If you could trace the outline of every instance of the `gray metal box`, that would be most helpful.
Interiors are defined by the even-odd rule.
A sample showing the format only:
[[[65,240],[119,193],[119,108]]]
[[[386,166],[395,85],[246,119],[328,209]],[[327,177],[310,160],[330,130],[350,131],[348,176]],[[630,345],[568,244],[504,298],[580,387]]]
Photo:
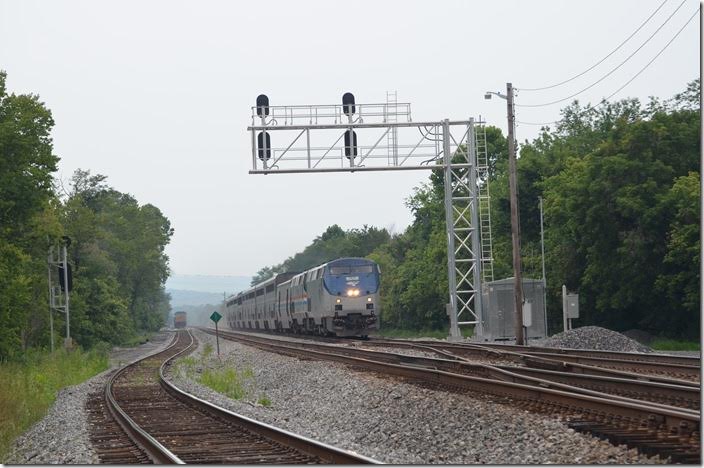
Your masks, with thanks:
[[[579,318],[579,294],[566,294],[566,314],[567,318],[572,319]]]
[[[503,279],[483,284],[483,339],[490,340],[515,339],[514,322],[514,277]],[[544,303],[543,281],[538,279],[522,278],[524,298],[525,303],[531,303],[527,308],[524,303],[524,310],[529,309],[531,317],[531,324],[527,329],[527,339],[543,338],[547,336],[547,330]]]

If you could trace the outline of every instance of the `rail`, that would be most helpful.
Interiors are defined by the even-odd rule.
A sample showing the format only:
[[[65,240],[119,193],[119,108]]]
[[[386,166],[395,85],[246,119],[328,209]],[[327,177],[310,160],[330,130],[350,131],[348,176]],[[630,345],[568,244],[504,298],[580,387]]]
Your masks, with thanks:
[[[111,412],[122,428],[147,455],[152,462],[174,464],[192,463],[195,459],[211,461],[218,458],[218,454],[209,454],[205,459],[200,442],[198,448],[176,444],[172,430],[167,437],[135,421],[135,416],[144,422],[147,418],[145,413],[135,415],[134,411],[139,411],[132,401],[128,405],[129,409],[121,407],[120,400],[115,394],[116,382],[128,372],[136,370],[139,364],[149,359],[157,358],[159,354],[171,354],[160,363],[158,369],[158,387],[180,404],[178,411],[190,410],[202,417],[223,422],[229,426],[267,441],[266,446],[273,444],[284,448],[275,460],[292,463],[321,461],[325,463],[354,464],[375,464],[379,462],[370,458],[289,432],[235,413],[197,397],[179,388],[165,378],[164,373],[167,366],[176,358],[190,351],[196,345],[190,331],[182,331],[177,333],[169,346],[164,349],[137,360],[123,367],[110,378],[105,388],[105,397]],[[229,452],[222,462],[237,462],[237,444],[233,442],[233,448],[223,447]],[[168,403],[160,402],[158,406],[163,413],[168,414],[174,410],[167,410]],[[122,390],[123,396],[138,392],[138,387],[133,386],[129,391]],[[179,341],[179,335],[184,333],[188,333],[187,342]],[[202,442],[206,442],[209,436],[207,432],[199,436]],[[196,417],[178,419],[193,421]],[[258,460],[274,460],[264,456]],[[160,424],[168,426],[168,421]],[[199,431],[195,426],[191,431]]]
[[[459,369],[468,367],[461,360],[437,359],[327,345],[267,339],[237,332],[219,331],[222,337],[235,340],[270,352],[338,362],[388,375],[423,381],[443,387],[473,391],[507,398],[507,402],[523,405],[530,410],[558,412],[566,413],[571,421],[578,425],[580,429],[610,437],[616,434],[619,440],[640,448],[644,446],[680,461],[700,460],[700,449],[697,441],[700,425],[700,414],[694,410],[611,395],[514,373],[508,370],[483,366],[489,371],[489,378],[447,371],[439,366],[454,366]],[[204,329],[211,334],[214,330]],[[687,392],[689,388],[678,389]]]

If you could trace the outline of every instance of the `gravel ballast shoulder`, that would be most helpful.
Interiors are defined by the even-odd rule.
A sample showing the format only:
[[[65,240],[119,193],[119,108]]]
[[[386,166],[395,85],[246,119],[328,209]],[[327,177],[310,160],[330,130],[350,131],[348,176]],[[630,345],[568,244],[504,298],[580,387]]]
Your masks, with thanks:
[[[406,464],[448,463],[457,464],[528,464],[547,463],[570,464],[609,463],[663,463],[657,458],[648,458],[626,449],[571,430],[557,420],[491,402],[489,398],[425,388],[375,374],[353,370],[340,364],[288,357],[220,339],[221,356],[203,355],[204,346],[215,350],[215,337],[195,331],[200,347],[189,359],[190,365],[178,364],[167,371],[168,378],[182,389],[238,413],[311,438],[389,463]],[[206,369],[220,369],[234,366],[243,375],[253,375],[246,386],[250,393],[242,400],[233,400],[198,383],[197,378]],[[265,396],[271,406],[262,406],[256,402]]]
[[[166,346],[171,339],[172,333],[163,332],[156,335],[148,342],[136,348],[115,348],[110,357],[110,368],[80,384],[64,388],[57,393],[57,398],[45,417],[34,425],[14,442],[7,458],[3,463],[8,464],[92,464],[100,462],[89,439],[89,427],[86,403],[89,395],[95,392],[101,392],[108,378],[117,368],[140,357],[153,352]]]

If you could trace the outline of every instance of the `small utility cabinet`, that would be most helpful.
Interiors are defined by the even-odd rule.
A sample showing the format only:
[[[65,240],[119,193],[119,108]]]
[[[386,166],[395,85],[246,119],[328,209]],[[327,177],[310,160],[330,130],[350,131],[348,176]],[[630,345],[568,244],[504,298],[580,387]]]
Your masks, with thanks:
[[[482,311],[484,326],[482,338],[489,341],[500,340],[515,340],[514,317],[514,277],[508,278],[485,283],[483,289],[483,311]],[[523,322],[527,327],[527,339],[543,338],[547,336],[544,296],[544,288],[542,280],[536,279],[522,278],[524,299],[523,314]]]

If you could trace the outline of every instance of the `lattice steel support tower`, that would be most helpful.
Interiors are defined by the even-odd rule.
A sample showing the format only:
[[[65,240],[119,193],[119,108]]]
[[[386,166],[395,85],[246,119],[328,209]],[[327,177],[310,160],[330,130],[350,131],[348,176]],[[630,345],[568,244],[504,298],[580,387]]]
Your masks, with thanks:
[[[449,302],[447,309],[450,321],[450,339],[461,339],[460,325],[475,325],[475,335],[482,336],[482,263],[491,262],[490,235],[488,231],[488,251],[483,254],[482,239],[487,237],[481,230],[481,198],[488,210],[488,191],[484,197],[479,186],[488,183],[487,164],[478,164],[477,151],[477,125],[482,132],[483,127],[473,119],[458,121],[411,122],[410,104],[393,101],[381,104],[355,104],[353,95],[345,93],[341,105],[269,106],[269,99],[261,94],[257,99],[257,105],[252,108],[252,125],[247,129],[251,132],[252,152],[252,174],[264,174],[386,171],[409,170],[442,170],[444,175],[444,199],[448,255]],[[285,137],[286,132],[293,132],[292,136]]]
[[[474,119],[469,120],[467,132],[467,146],[463,149],[459,144],[455,155],[451,151],[451,135],[448,120],[443,121],[443,153],[446,231],[448,248],[448,277],[450,300],[448,312],[450,319],[450,338],[454,340],[462,338],[458,325],[474,324],[477,336],[482,334],[481,257],[481,246],[478,213],[478,195],[476,153]],[[464,320],[460,319],[464,313]]]

